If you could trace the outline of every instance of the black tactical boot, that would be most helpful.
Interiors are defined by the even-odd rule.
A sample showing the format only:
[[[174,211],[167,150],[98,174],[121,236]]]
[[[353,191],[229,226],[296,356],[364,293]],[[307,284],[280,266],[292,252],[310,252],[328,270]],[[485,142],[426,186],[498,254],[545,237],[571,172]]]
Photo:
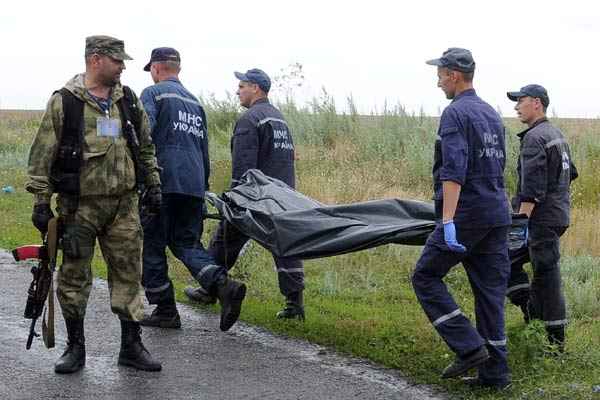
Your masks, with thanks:
[[[277,313],[276,316],[279,319],[296,319],[304,321],[305,317],[304,309],[303,304],[303,291],[295,292],[288,294],[285,308]]]
[[[485,346],[482,346],[477,349],[463,357],[456,357],[455,361],[447,367],[445,369],[442,374],[441,378],[450,378],[457,377],[462,375],[471,369],[476,367],[486,362],[489,358],[489,354]]]
[[[216,294],[221,306],[221,311],[220,328],[223,332],[228,330],[236,323],[241,311],[241,305],[245,297],[246,292],[246,288],[245,284],[235,281],[225,277],[224,281],[217,286]]]
[[[217,299],[216,297],[211,295],[210,293],[200,286],[196,288],[192,287],[186,287],[184,290],[185,295],[191,300],[199,303],[207,305],[216,303]]]
[[[163,368],[160,363],[154,360],[142,343],[141,338],[141,328],[139,322],[121,320],[121,347],[118,360],[118,365],[129,366],[139,370],[150,371],[159,371]]]
[[[145,316],[140,322],[140,325],[145,326],[165,328],[172,328],[177,329],[181,328],[181,324],[180,317],[177,310],[176,305],[174,304],[158,305],[149,316]]]
[[[84,320],[70,320],[66,319],[65,321],[68,334],[67,348],[65,350],[63,354],[57,361],[54,369],[56,373],[66,374],[67,373],[73,373],[81,369],[85,364],[85,357]]]

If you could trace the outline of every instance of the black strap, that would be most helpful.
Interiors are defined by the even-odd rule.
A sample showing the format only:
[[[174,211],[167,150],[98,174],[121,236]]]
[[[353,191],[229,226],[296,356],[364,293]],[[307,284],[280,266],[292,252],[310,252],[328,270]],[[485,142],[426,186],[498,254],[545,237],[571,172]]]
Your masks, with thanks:
[[[133,91],[127,86],[123,86],[124,95],[117,103],[121,117],[122,127],[122,131],[131,153],[135,168],[136,184],[136,189],[142,194],[144,182],[143,169],[139,158],[140,140],[140,134],[141,124],[140,111],[137,105],[137,97]]]
[[[70,165],[56,165],[64,172],[79,172],[80,163],[83,159],[82,154],[84,131],[84,120],[83,116],[84,102],[71,93],[68,89],[63,88],[58,91],[61,95],[63,108],[63,123],[61,135],[59,139],[59,149],[67,146],[79,150],[77,154],[72,154],[69,156],[74,156],[78,158],[80,162],[78,166]]]
[[[83,150],[84,120],[83,115],[84,103],[64,87],[55,93],[60,93],[62,99],[63,113],[62,130],[57,138],[57,150],[50,171],[50,179],[56,192],[78,198],[80,191],[79,178],[81,165],[83,161]],[[73,204],[67,212],[74,212],[78,205]]]
[[[130,121],[133,125],[135,129],[137,136],[136,138],[139,142],[139,133],[141,130],[141,124],[140,111],[138,107],[138,99],[135,93],[131,88],[127,86],[123,86],[124,97],[118,102],[119,110],[121,114],[123,123],[126,123],[126,121]]]
[[[80,170],[83,162],[84,130],[84,102],[67,89],[63,88],[56,92],[61,94],[63,109],[63,127],[58,140],[57,153],[51,167],[50,177],[56,192],[78,197],[80,192],[79,181]],[[139,191],[142,187],[143,178],[139,161],[139,134],[141,126],[141,115],[136,94],[128,87],[123,85],[124,96],[117,103],[121,118],[122,130],[134,162],[136,175],[136,185]]]

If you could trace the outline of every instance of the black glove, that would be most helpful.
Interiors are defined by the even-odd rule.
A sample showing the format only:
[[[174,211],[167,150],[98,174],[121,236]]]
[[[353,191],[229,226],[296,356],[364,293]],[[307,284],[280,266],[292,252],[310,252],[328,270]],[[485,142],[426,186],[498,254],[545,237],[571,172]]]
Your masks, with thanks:
[[[162,195],[160,186],[151,186],[147,191],[145,197],[145,206],[148,214],[159,214],[162,203]]]
[[[43,234],[47,233],[48,227],[48,223],[54,216],[49,203],[38,204],[33,206],[32,221],[34,226]]]

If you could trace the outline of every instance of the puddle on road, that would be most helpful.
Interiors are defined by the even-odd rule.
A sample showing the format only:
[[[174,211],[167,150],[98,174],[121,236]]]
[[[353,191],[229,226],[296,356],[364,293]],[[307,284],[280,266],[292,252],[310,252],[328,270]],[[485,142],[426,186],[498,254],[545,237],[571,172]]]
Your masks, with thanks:
[[[274,353],[287,358],[301,359],[314,364],[324,369],[335,371],[386,387],[391,390],[412,396],[421,400],[440,400],[446,397],[427,386],[411,384],[398,371],[378,366],[366,360],[362,359],[342,356],[327,348],[297,339],[283,336],[278,336],[262,328],[251,326],[237,322],[234,330],[228,334],[257,343],[270,349],[275,349]],[[183,318],[192,320],[199,318],[197,310],[185,305],[178,305],[179,311]]]
[[[403,377],[399,371],[378,366],[364,359],[353,358],[340,355],[325,347],[309,343],[301,340],[275,335],[259,327],[250,326],[243,323],[238,323],[233,331],[228,334],[232,340],[236,337],[255,343],[270,349],[281,357],[296,359],[313,364],[325,370],[336,372],[382,386],[388,389],[419,400],[440,400],[446,398],[443,394],[430,387],[410,383]],[[82,378],[91,385],[110,385],[130,378],[127,373],[105,373],[115,369],[116,358],[111,355],[88,354],[86,365]],[[29,326],[28,321],[22,320],[18,321],[10,320],[8,316],[0,315],[0,319],[4,328],[0,334],[0,341],[18,338],[26,338]],[[191,321],[203,322],[197,326],[205,326],[217,322],[218,316],[211,314],[204,314],[192,307],[179,303],[178,308],[182,317]],[[56,348],[61,350],[49,351],[40,351],[35,356],[54,361],[66,344],[57,337]],[[0,251],[0,264],[4,263],[6,268],[23,268],[16,265],[9,254]],[[102,290],[107,288],[106,280],[94,279],[94,288]],[[34,345],[43,347],[41,340],[35,340]]]

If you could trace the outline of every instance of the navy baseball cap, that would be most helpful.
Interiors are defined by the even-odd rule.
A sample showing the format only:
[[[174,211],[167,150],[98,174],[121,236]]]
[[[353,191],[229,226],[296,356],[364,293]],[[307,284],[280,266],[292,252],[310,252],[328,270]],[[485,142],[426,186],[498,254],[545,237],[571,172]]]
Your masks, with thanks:
[[[259,69],[254,68],[249,70],[245,73],[238,72],[234,72],[234,74],[239,81],[250,82],[256,84],[266,93],[268,93],[270,89],[271,85],[271,81],[268,75],[263,71]]]
[[[518,91],[508,92],[507,93],[508,98],[513,101],[518,101],[522,97],[526,97],[539,98],[544,107],[548,107],[549,103],[549,98],[548,94],[546,90],[543,86],[535,84],[531,84],[523,87]]]
[[[426,64],[441,67],[443,67],[454,70],[467,73],[475,71],[475,63],[472,55],[470,51],[466,49],[453,47],[444,52],[441,58],[426,61]]]
[[[151,64],[154,62],[169,61],[180,62],[180,56],[178,51],[173,48],[167,47],[159,47],[161,48],[156,48],[152,50],[150,61],[146,65],[144,68],[144,71],[150,71]]]

